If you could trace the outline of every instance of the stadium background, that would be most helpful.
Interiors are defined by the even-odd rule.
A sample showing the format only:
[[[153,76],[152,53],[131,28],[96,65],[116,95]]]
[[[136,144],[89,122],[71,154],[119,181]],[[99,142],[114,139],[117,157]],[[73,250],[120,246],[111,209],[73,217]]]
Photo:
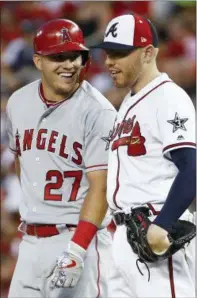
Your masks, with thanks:
[[[159,34],[160,42],[160,50],[158,58],[158,64],[160,71],[167,72],[172,79],[186,90],[191,97],[195,106],[196,98],[196,55],[195,51],[196,43],[196,1],[190,1],[104,1],[23,1],[0,1],[1,15],[1,293],[1,297],[7,297],[7,291],[13,271],[16,262],[21,235],[17,232],[17,227],[19,223],[18,206],[21,195],[19,183],[14,171],[14,157],[10,152],[8,148],[8,140],[5,125],[6,120],[5,109],[8,98],[18,88],[38,78],[39,74],[33,65],[32,60],[33,49],[32,48],[32,40],[35,30],[43,23],[54,18],[67,18],[76,22],[83,30],[85,37],[86,45],[90,46],[95,44],[102,40],[104,29],[109,20],[114,17],[124,13],[136,12],[150,18],[156,26]],[[104,53],[99,50],[91,51],[92,61],[91,67],[87,79],[107,97],[114,105],[118,109],[122,99],[128,90],[123,89],[117,90],[112,85],[112,83],[104,65]]]

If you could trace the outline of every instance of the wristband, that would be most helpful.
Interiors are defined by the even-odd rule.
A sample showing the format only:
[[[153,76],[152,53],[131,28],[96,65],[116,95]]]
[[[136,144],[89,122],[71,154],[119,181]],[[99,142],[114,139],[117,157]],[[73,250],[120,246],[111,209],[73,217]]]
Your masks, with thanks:
[[[98,229],[97,226],[91,223],[86,221],[80,220],[78,224],[77,228],[73,237],[71,240],[86,250],[88,247],[91,241],[95,235]]]

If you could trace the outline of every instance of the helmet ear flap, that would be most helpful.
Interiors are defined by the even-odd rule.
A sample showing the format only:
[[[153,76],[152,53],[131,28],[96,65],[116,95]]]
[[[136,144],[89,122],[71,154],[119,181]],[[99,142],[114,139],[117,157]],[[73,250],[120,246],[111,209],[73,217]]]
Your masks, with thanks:
[[[84,67],[89,58],[89,51],[81,51],[82,59],[82,64]]]

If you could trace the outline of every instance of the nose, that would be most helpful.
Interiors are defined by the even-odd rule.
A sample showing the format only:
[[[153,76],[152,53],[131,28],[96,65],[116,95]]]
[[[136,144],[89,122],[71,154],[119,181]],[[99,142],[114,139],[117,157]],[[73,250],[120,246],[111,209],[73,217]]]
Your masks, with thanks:
[[[62,63],[61,63],[63,68],[70,70],[71,69],[74,67],[73,63],[74,62],[69,59],[64,59],[66,60],[62,61]]]
[[[106,55],[106,58],[105,63],[107,67],[111,67],[115,65],[115,62],[113,58],[112,58],[108,55]]]

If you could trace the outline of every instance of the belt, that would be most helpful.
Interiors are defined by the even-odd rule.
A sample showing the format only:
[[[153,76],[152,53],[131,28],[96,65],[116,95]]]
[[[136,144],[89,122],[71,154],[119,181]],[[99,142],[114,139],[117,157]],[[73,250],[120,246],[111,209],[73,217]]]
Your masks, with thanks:
[[[156,215],[160,214],[159,213],[159,211],[156,211],[152,205],[153,204],[148,203],[147,206],[143,206],[130,209],[133,210],[137,210],[143,213],[147,216],[151,216],[151,214]],[[127,214],[123,212],[116,212],[113,217],[116,224],[117,225],[121,225],[125,224],[125,220],[126,222],[129,217],[130,217],[132,212]]]
[[[54,236],[60,234],[60,232],[57,227],[59,225],[51,224],[53,225],[37,224],[26,224],[26,228],[25,233],[28,235],[40,237],[49,237]],[[77,225],[67,224],[65,225],[65,229],[68,229],[69,231],[73,231],[76,229]]]

